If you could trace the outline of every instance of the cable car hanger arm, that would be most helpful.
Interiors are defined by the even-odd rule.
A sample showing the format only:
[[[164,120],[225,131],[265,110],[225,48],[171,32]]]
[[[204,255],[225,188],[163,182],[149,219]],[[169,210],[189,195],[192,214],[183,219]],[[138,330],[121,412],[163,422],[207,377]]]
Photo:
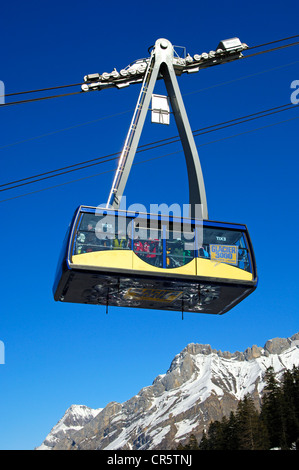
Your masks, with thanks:
[[[166,87],[185,155],[188,174],[189,188],[190,216],[195,217],[196,211],[201,210],[201,214],[197,214],[199,218],[208,219],[207,203],[203,177],[200,162],[195,143],[176,77],[176,74],[173,67],[173,46],[168,40],[164,39],[157,40],[148,65],[135,110],[119,162],[107,203],[107,207],[111,206],[116,209],[120,206],[121,200],[136,152],[146,116],[156,81],[159,75],[163,78]]]

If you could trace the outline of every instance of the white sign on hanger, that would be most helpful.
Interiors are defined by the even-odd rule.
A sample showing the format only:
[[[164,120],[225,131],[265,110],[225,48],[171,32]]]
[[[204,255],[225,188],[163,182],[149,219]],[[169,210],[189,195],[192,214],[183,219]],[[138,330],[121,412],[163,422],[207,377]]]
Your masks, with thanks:
[[[153,94],[152,97],[152,104],[151,121],[154,123],[164,124],[169,125],[170,121],[170,113],[169,100],[167,96],[161,95],[157,95]]]

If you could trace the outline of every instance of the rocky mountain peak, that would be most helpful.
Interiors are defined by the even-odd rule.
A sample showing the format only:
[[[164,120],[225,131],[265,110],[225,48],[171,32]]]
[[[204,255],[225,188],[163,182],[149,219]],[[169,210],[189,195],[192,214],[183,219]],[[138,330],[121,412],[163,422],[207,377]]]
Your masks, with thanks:
[[[189,343],[182,351],[182,352],[175,357],[170,367],[169,371],[176,366],[177,361],[187,353],[193,356],[199,355],[208,355],[215,354],[219,357],[227,359],[233,359],[241,361],[248,361],[263,356],[267,356],[270,354],[280,354],[291,347],[299,347],[299,333],[297,333],[289,338],[275,338],[267,341],[263,348],[256,345],[249,347],[243,352],[237,351],[233,353],[214,349],[208,344],[204,344]]]
[[[298,333],[289,338],[275,338],[267,341],[264,347],[265,351],[266,351],[270,354],[280,354],[287,350],[288,349],[293,346],[299,346],[299,333]]]
[[[191,432],[199,439],[211,420],[221,420],[224,415],[228,415],[236,409],[239,400],[250,393],[258,407],[265,384],[263,379],[267,368],[272,367],[279,378],[285,370],[299,365],[299,332],[290,338],[275,338],[266,342],[264,348],[254,345],[243,352],[238,351],[233,353],[213,350],[211,346],[191,343],[176,355],[166,373],[156,377],[152,384],[139,391],[135,396],[123,403],[109,402],[104,409],[92,410],[87,407],[75,405],[69,408],[63,417],[50,433],[44,442],[38,449],[154,449],[170,449],[179,442],[188,438]]]

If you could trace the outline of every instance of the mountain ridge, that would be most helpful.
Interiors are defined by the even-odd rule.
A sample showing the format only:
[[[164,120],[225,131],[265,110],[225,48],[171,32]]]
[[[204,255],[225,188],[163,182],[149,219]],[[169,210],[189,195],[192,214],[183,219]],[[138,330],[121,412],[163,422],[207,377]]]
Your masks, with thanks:
[[[267,341],[262,348],[254,345],[243,352],[231,352],[212,349],[210,345],[190,343],[173,359],[166,373],[157,376],[149,386],[144,387],[133,397],[121,404],[117,402],[110,402],[103,408],[93,410],[82,405],[73,405],[66,412],[64,416],[51,431],[37,450],[82,449],[105,449],[109,450],[124,449],[144,450],[149,449],[169,449],[188,438],[191,432],[199,439],[211,420],[218,420],[236,409],[238,401],[248,393],[252,396],[258,408],[264,386],[263,376],[268,367],[273,367],[278,379],[286,369],[299,365],[299,332],[289,338],[275,338]]]

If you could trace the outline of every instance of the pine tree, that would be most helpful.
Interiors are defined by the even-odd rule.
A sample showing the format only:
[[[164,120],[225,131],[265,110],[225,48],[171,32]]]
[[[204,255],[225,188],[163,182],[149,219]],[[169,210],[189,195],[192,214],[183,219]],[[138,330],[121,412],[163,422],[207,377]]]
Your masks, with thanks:
[[[237,417],[237,426],[239,438],[239,450],[257,450],[260,445],[260,437],[259,414],[256,409],[252,398],[248,395],[246,395],[243,400],[239,402],[236,415]]]
[[[190,450],[199,450],[199,446],[196,438],[194,434],[191,434],[189,439],[188,448]]]
[[[294,443],[296,442],[299,437],[299,368],[294,366],[292,371],[288,370],[284,373],[282,385],[283,405],[283,411],[285,423],[286,431],[286,440],[288,448],[291,448]]]
[[[225,444],[225,439],[224,428],[220,421],[215,421],[210,423],[208,431],[208,435],[209,445],[211,450],[224,450]]]
[[[266,372],[265,376],[266,384],[262,401],[262,405],[261,418],[268,430],[270,448],[278,447],[284,449],[288,448],[287,444],[286,423],[284,411],[283,393],[275,378],[273,368],[269,368]]]
[[[202,437],[200,442],[199,445],[199,450],[210,450],[209,440],[208,439],[205,431],[203,431]]]
[[[234,413],[232,412],[231,412],[228,420],[227,423],[225,431],[226,439],[226,445],[225,450],[239,450],[239,439],[237,423],[237,419]]]

